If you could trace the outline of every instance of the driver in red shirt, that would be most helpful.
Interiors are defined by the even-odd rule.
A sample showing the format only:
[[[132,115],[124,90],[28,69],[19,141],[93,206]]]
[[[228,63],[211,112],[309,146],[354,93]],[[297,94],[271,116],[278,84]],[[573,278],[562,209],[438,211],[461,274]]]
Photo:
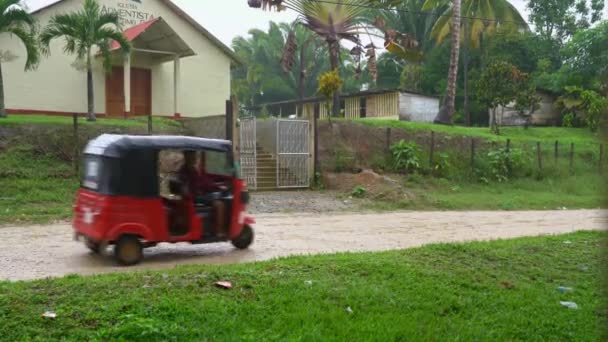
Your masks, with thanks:
[[[197,169],[198,173],[197,182],[197,191],[199,191],[199,194],[206,194],[225,190],[225,187],[219,186],[215,181],[212,175],[208,174],[206,168],[206,156],[204,152],[201,152]]]
[[[192,151],[186,151],[183,153],[184,157],[184,163],[178,172],[179,178],[185,188],[184,193],[188,196],[192,197],[196,196],[198,185],[198,171],[196,165],[196,153]]]
[[[195,200],[197,196],[204,196],[214,192],[225,190],[225,188],[216,184],[212,176],[206,172],[206,161],[205,154],[202,152],[197,164],[197,157],[196,152],[190,151],[184,152],[184,164],[179,172],[179,176],[186,188],[185,194],[191,200]],[[212,204],[214,211],[215,228],[218,235],[222,236],[225,232],[224,221],[224,203],[219,200],[213,200]]]
[[[217,184],[212,175],[208,174],[206,168],[206,155],[202,151],[199,159],[198,168],[197,189],[202,195],[226,190],[226,188]],[[216,231],[219,237],[224,237],[228,229],[224,226],[225,216],[224,202],[220,200],[213,200],[212,205],[214,209],[214,215]]]

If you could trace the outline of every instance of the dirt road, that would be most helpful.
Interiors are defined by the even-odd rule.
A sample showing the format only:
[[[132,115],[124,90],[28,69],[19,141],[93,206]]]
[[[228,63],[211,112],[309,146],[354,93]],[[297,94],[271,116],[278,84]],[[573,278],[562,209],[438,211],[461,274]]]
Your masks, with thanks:
[[[163,245],[146,251],[146,258],[143,264],[128,269],[117,267],[110,257],[103,257],[90,254],[83,244],[72,241],[71,227],[67,224],[41,226],[0,228],[0,280],[25,280],[63,276],[69,274],[91,274],[168,268],[182,264],[203,264],[234,263],[268,259],[297,254],[309,254],[351,251],[376,251],[405,248],[438,242],[455,242],[565,233],[581,230],[599,230],[605,227],[608,212],[597,210],[579,210],[575,211],[491,212],[414,212],[375,214],[289,214],[266,214],[259,216],[256,228],[256,241],[250,251],[237,251],[228,244],[221,244],[205,246],[177,245]]]

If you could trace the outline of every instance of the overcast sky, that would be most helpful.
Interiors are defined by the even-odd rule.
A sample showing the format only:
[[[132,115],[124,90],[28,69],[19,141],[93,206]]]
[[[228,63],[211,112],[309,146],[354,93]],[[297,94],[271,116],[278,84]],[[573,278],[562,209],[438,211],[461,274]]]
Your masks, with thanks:
[[[239,35],[246,35],[251,28],[267,29],[269,21],[291,21],[297,17],[292,11],[288,11],[280,13],[272,12],[272,13],[254,9],[250,9],[247,4],[247,0],[225,0],[219,1],[201,0],[172,0],[188,13],[212,33],[226,44],[230,46],[233,38]],[[31,10],[33,10],[50,3],[57,2],[54,0],[25,0]],[[526,4],[527,0],[510,0],[519,10],[527,20],[528,14],[526,10]],[[608,17],[608,7],[605,10],[605,17]]]

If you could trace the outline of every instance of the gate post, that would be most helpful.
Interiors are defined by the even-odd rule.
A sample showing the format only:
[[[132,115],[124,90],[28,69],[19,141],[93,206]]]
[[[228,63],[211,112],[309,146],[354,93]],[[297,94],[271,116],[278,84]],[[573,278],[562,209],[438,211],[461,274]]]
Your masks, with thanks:
[[[309,124],[309,151],[311,152],[309,162],[309,169],[310,187],[316,186],[315,185],[318,169],[318,159],[317,132],[317,123],[316,116],[313,111],[312,115],[308,114]]]
[[[227,100],[226,103],[226,110],[225,131],[225,139],[231,141],[233,141],[233,128],[232,124],[233,116],[233,104],[232,100]]]
[[[231,112],[232,114],[230,122],[230,126],[231,140],[233,144],[233,152],[238,151],[238,147],[240,143],[240,139],[239,128],[237,124],[239,117],[239,112],[240,114],[239,107],[238,99],[234,94],[231,98],[232,110]],[[228,122],[228,116],[227,119],[227,124]]]

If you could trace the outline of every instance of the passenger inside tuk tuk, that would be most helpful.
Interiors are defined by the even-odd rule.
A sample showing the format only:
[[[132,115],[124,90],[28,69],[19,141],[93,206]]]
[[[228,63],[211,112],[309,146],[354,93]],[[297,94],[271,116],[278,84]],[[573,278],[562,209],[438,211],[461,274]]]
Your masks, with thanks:
[[[222,237],[226,234],[224,204],[221,198],[221,192],[228,190],[225,186],[217,184],[213,176],[207,172],[206,165],[206,155],[203,151],[198,158],[196,152],[190,151],[184,151],[184,163],[179,172],[179,177],[183,185],[185,186],[184,193],[186,199],[194,201],[195,204],[212,207],[212,220],[214,223],[216,233],[218,237]]]

